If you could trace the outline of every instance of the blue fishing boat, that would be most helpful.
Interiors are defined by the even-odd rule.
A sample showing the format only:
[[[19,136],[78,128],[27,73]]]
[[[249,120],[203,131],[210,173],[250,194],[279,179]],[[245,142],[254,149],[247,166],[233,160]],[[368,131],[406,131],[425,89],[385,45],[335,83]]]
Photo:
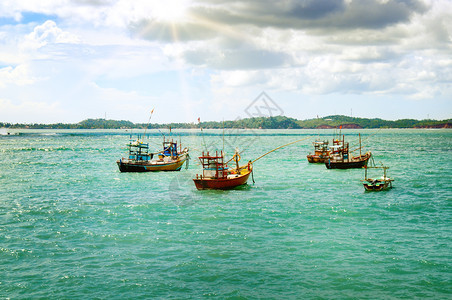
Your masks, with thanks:
[[[141,172],[164,171],[180,171],[186,161],[188,165],[189,155],[188,147],[183,149],[181,145],[178,146],[177,141],[169,140],[168,141],[164,139],[163,144],[163,150],[156,153],[149,153],[149,144],[143,142],[139,136],[136,140],[129,139],[128,148],[128,156],[117,161],[120,172]]]

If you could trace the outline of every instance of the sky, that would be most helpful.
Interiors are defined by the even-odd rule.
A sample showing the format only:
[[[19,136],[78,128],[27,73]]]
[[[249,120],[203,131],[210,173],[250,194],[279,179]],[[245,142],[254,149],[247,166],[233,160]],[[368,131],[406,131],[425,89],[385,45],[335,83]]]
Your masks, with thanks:
[[[1,0],[0,5],[0,122],[21,123],[76,123],[89,118],[102,118],[147,123],[153,108],[152,122],[159,123],[233,120],[253,116],[283,115],[301,120],[338,114],[350,116],[393,120],[405,118],[424,119],[444,119],[452,117],[452,0],[234,0],[227,1],[213,0]]]

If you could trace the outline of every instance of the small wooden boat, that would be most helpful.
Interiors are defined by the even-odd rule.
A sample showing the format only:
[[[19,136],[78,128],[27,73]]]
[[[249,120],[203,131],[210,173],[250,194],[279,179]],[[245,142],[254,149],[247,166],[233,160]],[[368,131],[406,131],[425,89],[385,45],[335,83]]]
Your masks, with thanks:
[[[307,159],[309,163],[324,163],[326,159],[327,160],[330,155],[331,152],[328,146],[328,140],[322,141],[317,140],[313,142],[314,148],[314,154],[311,154],[307,155]]]
[[[350,157],[347,155],[345,155],[341,157],[330,157],[325,163],[326,167],[329,169],[340,169],[361,168],[367,165],[368,161],[372,155],[371,152],[368,152],[363,155],[356,156]]]
[[[365,170],[365,179],[361,180],[365,189],[365,191],[378,191],[387,190],[392,188],[392,183],[394,180],[390,178],[387,177],[386,170],[390,168],[388,167],[383,166],[381,167],[377,167],[373,166],[367,167],[366,165]],[[375,179],[369,178],[367,176],[367,172],[368,168],[380,168],[384,170],[384,175],[380,178]]]
[[[185,162],[189,160],[188,148],[181,149],[183,147],[178,148],[177,142],[172,141],[163,141],[163,151],[156,153],[149,153],[149,143],[143,143],[139,136],[136,140],[130,140],[128,146],[128,158],[122,158],[117,161],[120,172],[141,172],[164,171],[179,171]],[[158,159],[153,159],[155,155]]]
[[[208,151],[205,155],[204,151],[199,158],[203,168],[203,175],[197,175],[193,180],[197,189],[199,190],[212,189],[219,189],[223,190],[230,189],[246,184],[249,177],[252,172],[252,163],[248,161],[248,164],[243,166],[239,166],[240,155],[236,152],[233,157],[236,163],[236,168],[228,168],[227,164],[224,161],[224,156],[222,150],[219,156],[217,151],[213,157]]]
[[[199,190],[210,189],[231,189],[246,184],[250,174],[253,174],[253,164],[267,155],[277,150],[292,144],[300,142],[311,137],[307,137],[302,139],[294,141],[271,150],[244,165],[240,166],[239,167],[240,155],[237,149],[236,149],[235,153],[231,159],[225,163],[223,152],[222,150],[218,156],[218,151],[216,151],[215,156],[210,155],[208,151],[206,155],[204,151],[199,158],[203,168],[203,174],[201,175],[197,174],[195,179],[193,179],[197,189]],[[235,159],[235,168],[229,167],[228,168],[227,163]]]
[[[329,169],[340,169],[361,168],[367,166],[368,162],[372,155],[371,152],[366,152],[365,154],[361,154],[361,137],[360,139],[359,156],[350,156],[351,151],[349,151],[349,142],[345,143],[345,137],[343,136],[342,142],[337,144],[337,146],[333,145],[331,154],[325,162],[325,166]]]

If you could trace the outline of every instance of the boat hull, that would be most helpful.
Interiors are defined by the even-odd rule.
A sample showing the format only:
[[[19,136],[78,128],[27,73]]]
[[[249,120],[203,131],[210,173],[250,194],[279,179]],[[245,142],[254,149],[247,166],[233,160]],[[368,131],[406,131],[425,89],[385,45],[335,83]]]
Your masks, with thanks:
[[[375,182],[367,182],[363,183],[363,185],[365,189],[365,191],[378,191],[387,190],[392,188],[392,185],[390,181],[385,181],[387,182],[382,181],[379,181]]]
[[[230,178],[215,179],[207,178],[197,178],[193,179],[195,185],[198,190],[215,189],[225,190],[230,189],[246,184],[249,177],[252,171],[245,173],[245,174]]]
[[[328,159],[328,157],[322,157],[315,155],[307,155],[307,159],[309,163],[323,163],[327,161]]]
[[[327,169],[345,169],[358,168],[362,168],[368,164],[368,160],[370,159],[371,155],[370,153],[366,153],[366,154],[359,157],[360,158],[355,158],[349,161],[332,161],[328,159],[325,161],[325,165]]]
[[[117,161],[120,172],[147,172],[170,171],[180,171],[184,163],[187,161],[188,157],[184,155],[185,156],[173,162],[166,162],[168,163],[156,161],[139,162],[133,161],[135,162],[125,162],[121,160]]]

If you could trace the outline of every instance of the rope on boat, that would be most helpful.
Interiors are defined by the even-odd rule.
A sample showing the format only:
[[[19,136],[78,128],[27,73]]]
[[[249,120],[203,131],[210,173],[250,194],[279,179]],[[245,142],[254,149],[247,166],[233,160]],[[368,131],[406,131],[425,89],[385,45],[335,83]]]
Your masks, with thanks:
[[[376,167],[376,166],[373,156],[372,155],[371,160],[372,162],[371,167],[374,166],[372,167]]]
[[[369,138],[375,135],[381,131],[383,129],[381,128],[380,128],[377,130],[378,131],[370,135],[363,139],[362,140],[361,142],[368,140]],[[359,142],[357,143],[355,143],[351,146],[354,147],[356,146],[359,145]],[[358,148],[353,151],[360,149]]]
[[[365,147],[366,145],[359,147],[354,149],[348,152],[351,153],[361,149]]]
[[[278,147],[262,155],[256,159],[251,162],[253,164],[258,160],[271,153],[277,150],[290,145],[293,144],[303,141],[312,137],[310,136],[303,139],[297,140],[284,145]]]
[[[188,153],[187,152],[186,166],[186,171],[189,167],[189,163],[190,157]]]

